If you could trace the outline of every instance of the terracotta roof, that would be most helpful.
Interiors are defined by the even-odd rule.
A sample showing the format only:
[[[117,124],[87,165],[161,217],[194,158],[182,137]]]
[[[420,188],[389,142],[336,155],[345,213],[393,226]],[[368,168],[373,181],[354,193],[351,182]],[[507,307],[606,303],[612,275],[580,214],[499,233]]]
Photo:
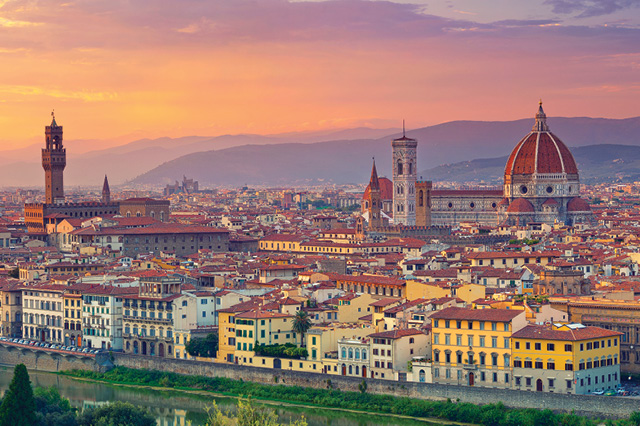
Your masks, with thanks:
[[[490,321],[505,322],[510,321],[517,316],[525,312],[503,309],[482,309],[478,310],[472,309],[454,307],[450,307],[437,312],[431,315],[431,319],[471,320]]]
[[[513,213],[531,213],[535,212],[534,206],[527,200],[523,198],[518,198],[513,200],[509,206],[506,212]]]
[[[597,327],[589,326],[567,330],[558,330],[551,325],[547,326],[537,325],[529,325],[512,334],[512,338],[531,339],[558,340],[571,341],[586,340],[607,337],[621,336],[622,333]]]
[[[254,310],[252,311],[244,312],[236,316],[238,318],[256,319],[267,318],[281,318],[292,317],[292,315],[262,310]]]
[[[591,209],[589,205],[584,199],[577,197],[575,197],[568,202],[567,207],[567,211],[572,212],[589,212],[592,210]]]
[[[536,173],[556,173],[577,174],[578,171],[576,163],[571,153],[565,144],[555,135],[548,131],[532,131],[519,142],[512,152],[507,162],[505,170],[505,175],[530,175]]]
[[[367,337],[374,338],[397,339],[408,336],[420,335],[424,335],[423,331],[413,328],[405,329],[392,330],[371,334]]]
[[[389,200],[393,200],[393,185],[392,181],[385,177],[379,177],[378,180],[380,188],[380,196],[382,201]],[[362,199],[368,199],[370,192],[370,185],[368,185],[365,190]]]

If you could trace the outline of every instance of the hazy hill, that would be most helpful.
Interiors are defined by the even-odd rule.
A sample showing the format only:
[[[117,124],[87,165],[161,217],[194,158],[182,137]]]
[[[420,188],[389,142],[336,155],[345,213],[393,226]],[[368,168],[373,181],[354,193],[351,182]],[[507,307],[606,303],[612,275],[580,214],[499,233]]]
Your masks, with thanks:
[[[262,184],[300,183],[320,179],[337,183],[365,182],[368,178],[371,165],[371,157],[375,156],[380,175],[390,175],[391,141],[398,133],[374,140],[334,141],[303,145],[299,144],[275,144],[260,147],[245,146],[181,157],[161,165],[137,177],[133,182],[142,184],[165,183],[178,179],[184,174],[195,177],[203,184],[237,185],[245,183]],[[468,121],[452,122],[411,131],[406,134],[419,140],[418,163],[424,179],[443,180],[478,180],[482,178],[501,176],[505,161],[498,159],[469,163],[446,172],[448,165],[437,169],[439,178],[433,177],[431,167],[479,158],[490,158],[507,155],[532,126],[532,119],[509,122],[474,122]],[[557,118],[549,121],[553,131],[569,146],[580,146],[605,143],[631,145],[640,144],[640,118],[619,120],[580,118]],[[454,178],[461,171],[468,172],[463,179]],[[588,163],[591,167],[599,161],[596,155],[592,163]]]
[[[615,179],[626,180],[640,180],[640,146],[598,144],[571,149],[579,168],[582,183],[593,183],[611,181]],[[496,182],[501,183],[503,178],[505,166],[508,156],[497,158],[479,159],[440,166],[423,171],[423,175],[434,181],[479,182]]]
[[[65,171],[65,182],[66,186],[79,185],[90,185],[101,186],[104,174],[108,174],[111,184],[119,184],[163,163],[190,153],[223,149],[236,146],[284,143],[288,142],[309,143],[328,140],[345,139],[377,138],[394,132],[396,129],[375,129],[360,127],[359,128],[311,132],[300,132],[279,134],[266,136],[258,135],[225,135],[214,137],[192,136],[177,138],[142,139],[114,146],[112,142],[104,143],[94,140],[64,140],[67,151],[67,167]],[[0,151],[0,180],[3,186],[41,186],[43,182],[43,172],[40,162],[42,144],[35,144],[19,149]],[[101,146],[110,146],[102,150]]]
[[[214,137],[193,136],[177,138],[144,139],[106,149],[95,150],[100,144],[95,141],[66,141],[68,157],[65,181],[66,186],[81,185],[100,186],[105,172],[113,185],[135,178],[134,183],[156,184],[161,185],[179,179],[184,175],[195,178],[205,185],[215,184],[234,185],[247,183],[254,184],[281,184],[320,180],[342,183],[367,181],[371,165],[371,157],[376,156],[380,175],[389,175],[391,153],[390,140],[401,135],[391,129],[356,128],[343,130],[271,135],[226,135]],[[419,139],[418,164],[422,171],[441,165],[507,155],[516,144],[532,128],[533,118],[504,122],[456,121],[409,131],[406,135]],[[608,143],[629,145],[640,144],[640,117],[627,119],[561,118],[549,118],[550,128],[570,147]],[[20,150],[0,152],[0,181],[3,185],[42,186],[43,172],[40,163],[40,148],[36,145]],[[430,173],[423,173],[425,178],[431,178]]]

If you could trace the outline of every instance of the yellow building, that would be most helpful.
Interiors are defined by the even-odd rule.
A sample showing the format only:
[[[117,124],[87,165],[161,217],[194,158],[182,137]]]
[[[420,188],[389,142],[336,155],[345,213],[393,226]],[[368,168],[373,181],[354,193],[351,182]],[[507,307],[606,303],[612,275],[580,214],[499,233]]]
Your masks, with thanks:
[[[474,386],[505,388],[511,388],[511,333],[527,326],[525,312],[499,309],[483,309],[479,310],[451,307],[435,312],[432,316],[432,373],[434,382]]]
[[[217,310],[218,314],[219,334],[219,346],[216,358],[216,362],[227,362],[232,363],[236,362],[236,316],[243,313],[259,307],[259,301],[248,300],[250,301],[238,303],[231,307]]]
[[[615,389],[620,384],[620,367],[619,362],[620,346],[619,341],[621,333],[597,327],[590,327],[579,324],[528,325],[512,335],[514,389],[574,394],[587,394],[597,390]]]
[[[356,323],[363,317],[372,314],[373,309],[370,305],[380,299],[366,293],[358,295],[351,293],[338,298],[338,321],[342,323]]]
[[[296,334],[292,329],[293,325],[294,316],[289,314],[260,310],[258,309],[238,314],[235,318],[236,332],[236,357],[235,362],[239,364],[255,364],[252,359],[255,355],[254,350],[254,345],[281,345],[289,343],[294,345],[297,343]]]
[[[406,296],[408,300],[423,299],[433,299],[445,297],[450,297],[450,289],[447,287],[441,286],[436,283],[426,283],[421,281],[411,280],[407,280],[406,285]]]

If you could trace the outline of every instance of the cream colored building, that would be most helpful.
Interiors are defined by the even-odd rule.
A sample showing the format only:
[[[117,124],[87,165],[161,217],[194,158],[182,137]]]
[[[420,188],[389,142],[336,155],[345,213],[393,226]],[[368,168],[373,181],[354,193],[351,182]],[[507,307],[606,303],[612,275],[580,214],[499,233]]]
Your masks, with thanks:
[[[32,286],[23,288],[22,293],[23,309],[23,337],[28,339],[51,343],[56,343],[60,344],[64,343],[64,338],[63,319],[64,313],[63,309],[64,301],[63,297],[65,286],[59,285],[41,285],[39,286]]]

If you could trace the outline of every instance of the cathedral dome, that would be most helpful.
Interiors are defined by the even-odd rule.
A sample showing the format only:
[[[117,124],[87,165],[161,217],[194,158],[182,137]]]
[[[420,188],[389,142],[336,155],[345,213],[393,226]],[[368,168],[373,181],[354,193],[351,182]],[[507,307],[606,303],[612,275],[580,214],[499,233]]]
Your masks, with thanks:
[[[592,210],[591,209],[588,203],[583,199],[579,197],[575,197],[568,202],[567,207],[567,211],[570,212],[589,212]]]
[[[393,200],[393,184],[390,179],[383,177],[378,178],[380,189],[380,200]],[[363,196],[363,200],[369,198],[370,190],[370,185],[368,185],[365,190]]]
[[[533,204],[527,200],[523,198],[518,198],[512,201],[507,210],[508,213],[534,213],[535,211]]]
[[[577,175],[578,171],[576,163],[571,153],[567,147],[557,136],[550,132],[546,122],[546,117],[541,102],[536,117],[536,122],[531,132],[522,139],[516,146],[509,157],[505,169],[505,176],[514,175],[557,174]]]

